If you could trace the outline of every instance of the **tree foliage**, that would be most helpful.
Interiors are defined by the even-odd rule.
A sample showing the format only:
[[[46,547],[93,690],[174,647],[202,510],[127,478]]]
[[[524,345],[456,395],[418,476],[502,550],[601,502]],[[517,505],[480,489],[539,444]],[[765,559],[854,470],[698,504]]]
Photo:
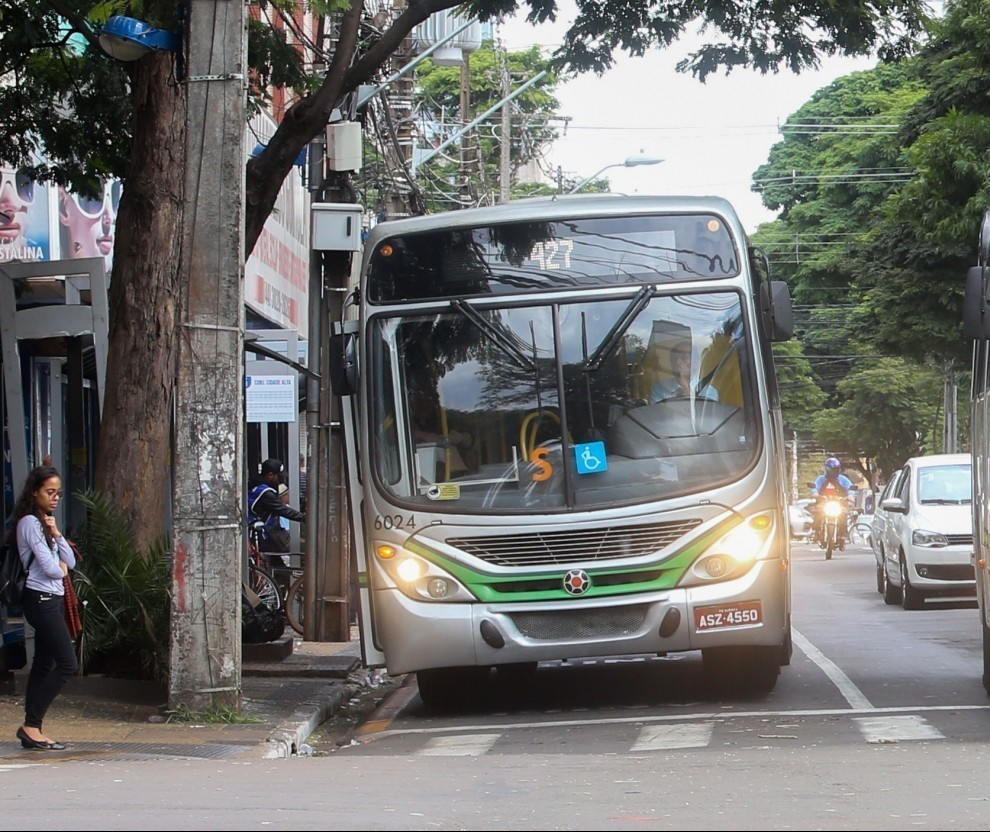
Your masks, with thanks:
[[[859,363],[838,386],[844,402],[837,407],[820,413],[812,420],[815,434],[821,442],[832,448],[844,449],[847,456],[864,456],[874,459],[886,478],[908,458],[927,451],[940,450],[942,374],[934,369],[920,369],[912,362],[894,358],[882,358],[876,361]]]
[[[550,122],[560,107],[554,93],[561,78],[536,46],[521,52],[500,52],[488,41],[469,57],[468,110],[462,113],[462,67],[440,66],[428,59],[418,68],[416,78],[421,98],[417,109],[421,132],[438,146],[482,113],[488,111],[514,90],[543,71],[546,75],[505,105],[510,115],[509,172],[512,182],[522,166],[538,157],[541,150],[558,136]],[[475,127],[448,151],[448,155],[439,154],[417,169],[417,186],[424,191],[427,205],[433,210],[448,210],[466,205],[491,204],[498,202],[501,172],[502,123],[500,109],[491,118]],[[449,156],[461,146],[465,148],[469,163],[462,166],[462,159]],[[457,193],[465,178],[469,186]],[[508,91],[503,81],[503,72],[508,76]]]
[[[789,341],[776,343],[773,347],[778,385],[784,422],[784,431],[789,436],[796,431],[805,429],[812,417],[817,414],[827,399],[827,395],[816,382],[811,363],[803,353],[804,345],[796,338]]]
[[[109,15],[119,12],[142,18],[155,26],[179,33],[184,5],[165,0],[0,0],[0,112],[0,159],[15,166],[35,163],[30,151],[43,149],[47,157],[36,172],[86,192],[100,177],[115,176],[123,180],[111,290],[110,357],[96,483],[138,528],[139,544],[153,540],[164,525],[155,519],[166,498],[170,433],[163,414],[172,413],[177,317],[181,313],[180,246],[183,223],[185,153],[185,90],[180,57],[158,52],[125,65],[112,62],[99,51],[97,32]],[[576,12],[552,63],[558,71],[606,71],[620,51],[634,55],[668,45],[697,23],[703,24],[709,40],[679,67],[703,79],[720,68],[752,67],[763,72],[814,67],[820,55],[866,53],[876,48],[884,56],[904,55],[924,26],[922,0],[751,5],[715,0],[681,0],[660,4],[638,0],[576,0]],[[459,7],[488,19],[521,9],[533,23],[555,19],[562,11],[556,0],[474,0],[421,0],[379,17],[360,0],[314,3],[322,38],[311,63],[297,64],[282,35],[265,29],[289,29],[289,0],[263,0],[255,5],[257,23],[250,25],[253,92],[263,98],[270,84],[285,83],[295,98],[263,152],[246,161],[245,253],[252,249],[299,154],[362,83],[384,80],[388,62],[415,26],[437,11]]]

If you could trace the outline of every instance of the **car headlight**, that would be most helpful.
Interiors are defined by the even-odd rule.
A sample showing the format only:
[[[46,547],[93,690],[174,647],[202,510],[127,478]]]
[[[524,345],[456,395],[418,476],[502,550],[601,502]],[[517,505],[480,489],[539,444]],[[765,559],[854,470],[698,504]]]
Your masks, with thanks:
[[[947,538],[941,533],[924,530],[914,530],[912,533],[912,543],[917,546],[935,548],[945,547],[949,545]]]
[[[775,528],[774,513],[769,511],[754,515],[732,529],[704,550],[687,571],[680,582],[679,586],[691,586],[733,579],[745,574],[755,562],[770,557]]]
[[[374,548],[378,563],[383,567],[397,588],[410,598],[432,602],[469,601],[477,600],[455,577],[425,558],[388,544],[383,544]]]

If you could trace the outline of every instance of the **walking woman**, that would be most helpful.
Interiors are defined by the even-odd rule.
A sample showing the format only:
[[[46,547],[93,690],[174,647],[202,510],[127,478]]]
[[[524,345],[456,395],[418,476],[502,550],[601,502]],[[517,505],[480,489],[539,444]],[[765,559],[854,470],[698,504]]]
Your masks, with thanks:
[[[73,550],[58,528],[54,514],[62,495],[62,481],[56,468],[44,464],[31,471],[13,511],[17,548],[27,571],[22,613],[35,632],[34,657],[26,685],[24,725],[15,732],[24,749],[63,750],[65,745],[50,738],[43,733],[43,720],[50,706],[66,681],[78,672],[78,663],[66,622],[63,578],[76,564]]]

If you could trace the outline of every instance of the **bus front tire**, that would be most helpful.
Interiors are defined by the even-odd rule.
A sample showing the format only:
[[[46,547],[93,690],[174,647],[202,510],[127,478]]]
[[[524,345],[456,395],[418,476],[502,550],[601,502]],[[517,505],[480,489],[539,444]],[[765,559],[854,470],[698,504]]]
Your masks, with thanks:
[[[416,678],[420,697],[427,708],[446,710],[467,710],[477,707],[484,699],[490,668],[486,667],[450,667],[416,671]]]
[[[738,646],[703,649],[702,654],[704,671],[715,688],[730,695],[752,696],[767,694],[774,688],[780,671],[781,646]]]

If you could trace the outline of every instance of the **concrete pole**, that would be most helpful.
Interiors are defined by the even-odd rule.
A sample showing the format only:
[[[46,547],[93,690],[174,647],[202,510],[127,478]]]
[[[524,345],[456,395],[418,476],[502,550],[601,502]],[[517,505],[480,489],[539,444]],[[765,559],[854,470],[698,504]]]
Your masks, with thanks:
[[[791,499],[797,502],[801,495],[801,490],[798,486],[797,465],[797,431],[794,431],[792,435],[794,437],[791,443]]]
[[[309,377],[307,381],[307,429],[308,433],[306,539],[303,566],[307,578],[304,583],[304,640],[315,641],[318,628],[316,609],[317,587],[321,579],[323,556],[321,518],[324,510],[321,484],[324,479],[326,452],[320,409],[323,382],[324,288],[322,256],[320,252],[311,251],[309,276],[308,355],[308,366],[319,378]],[[322,201],[324,185],[325,144],[322,138],[310,144],[310,178],[309,187],[315,201]]]
[[[511,107],[507,105],[501,108],[500,180],[500,195],[499,202],[504,203],[510,200],[511,169]],[[510,78],[507,54],[502,53],[501,68],[502,98],[507,99],[510,94]]]
[[[460,151],[461,208],[469,207],[472,201],[473,193],[471,178],[471,165],[473,158],[472,150],[469,143],[468,131],[470,123],[471,94],[470,75],[470,55],[464,51],[462,64],[460,70],[460,111],[462,127],[461,131],[462,135]]]
[[[944,394],[945,398],[944,405],[944,438],[943,445],[945,453],[957,453],[957,445],[958,429],[957,386],[954,371],[951,367],[947,365],[945,375]]]
[[[173,588],[169,693],[169,705],[199,710],[218,705],[241,706],[241,563],[245,540],[243,508],[243,317],[244,206],[247,6],[239,0],[201,0],[188,6],[187,78],[188,84],[184,243],[180,270],[184,279],[179,311],[173,486]]]

